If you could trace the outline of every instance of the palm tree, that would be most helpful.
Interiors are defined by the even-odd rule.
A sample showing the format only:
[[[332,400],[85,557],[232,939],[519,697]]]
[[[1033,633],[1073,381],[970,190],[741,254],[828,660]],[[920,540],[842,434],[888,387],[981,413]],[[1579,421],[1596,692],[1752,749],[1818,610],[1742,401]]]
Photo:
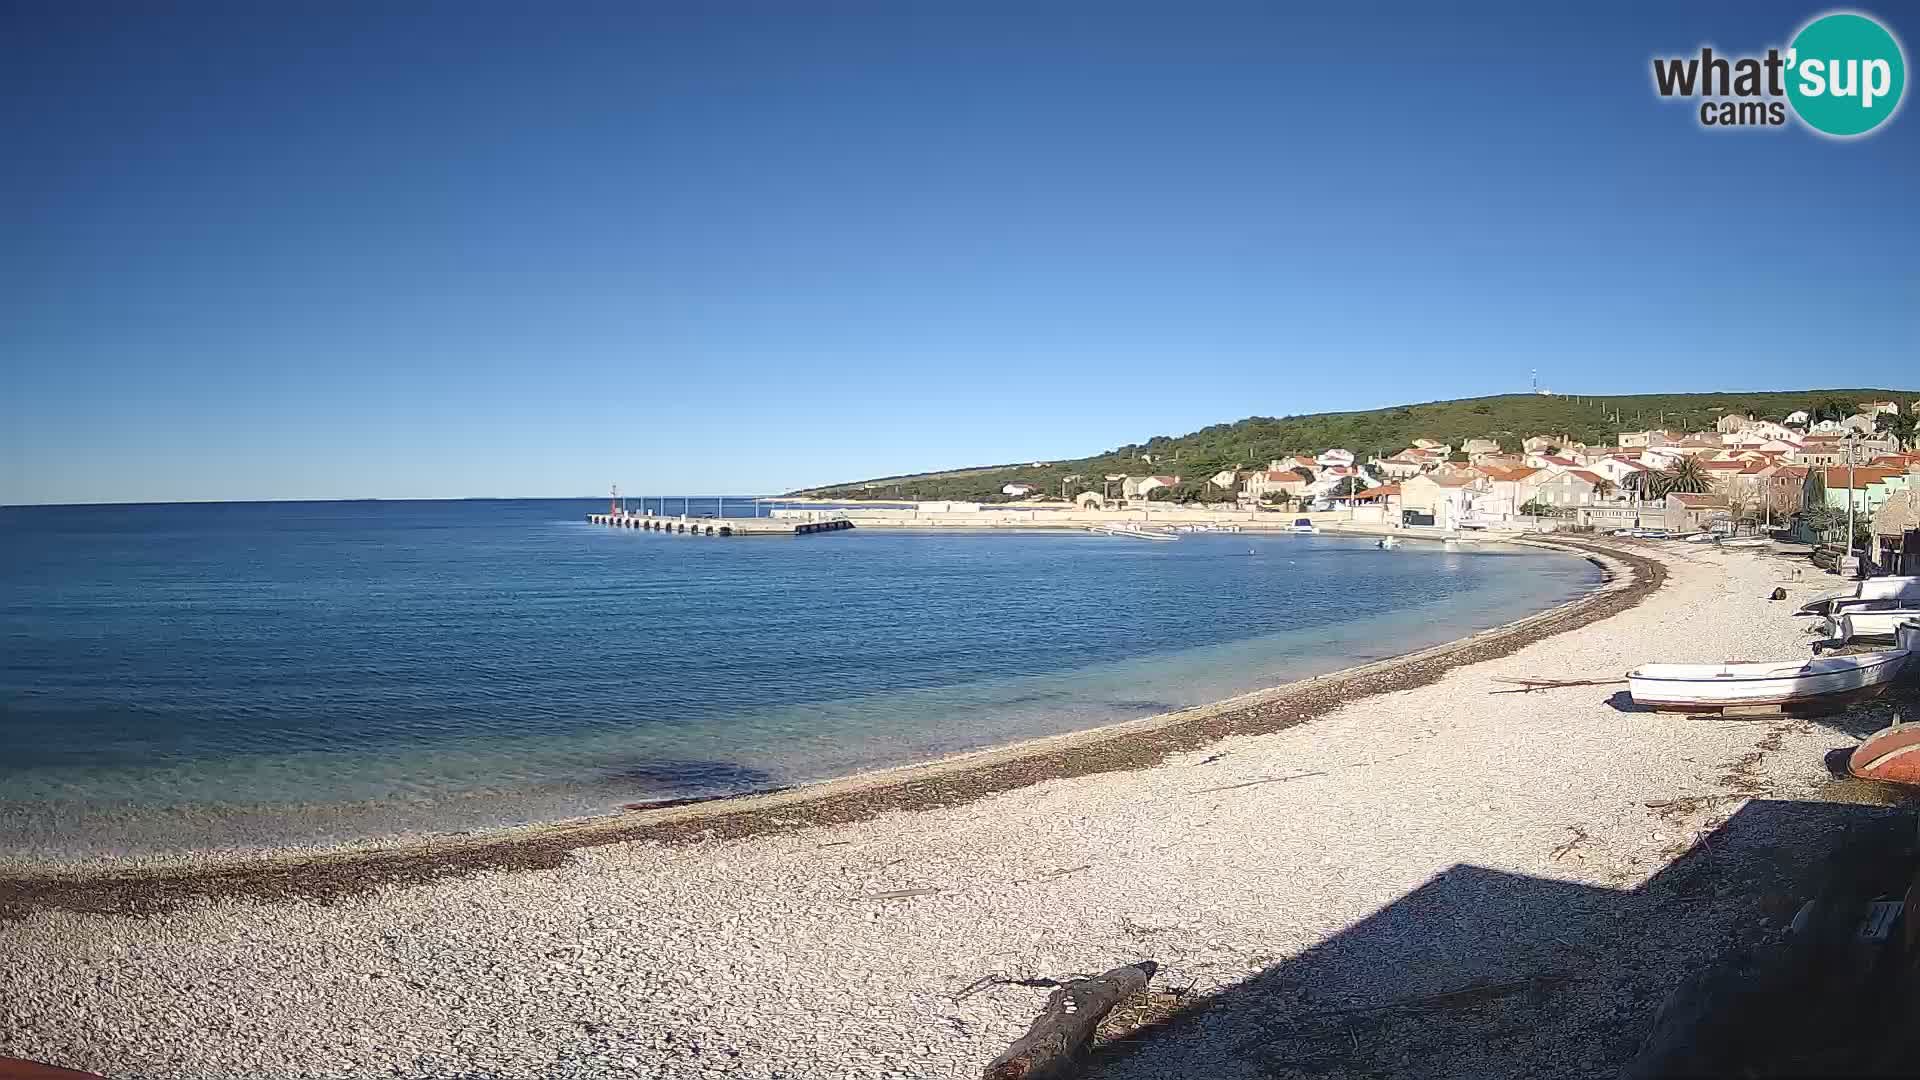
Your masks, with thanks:
[[[1695,458],[1683,455],[1664,471],[1655,474],[1657,493],[1661,496],[1677,493],[1689,494],[1701,494],[1709,492],[1713,486],[1713,479]]]
[[[1617,485],[1609,479],[1603,477],[1594,484],[1594,493],[1597,498],[1603,501],[1612,496],[1617,489]]]

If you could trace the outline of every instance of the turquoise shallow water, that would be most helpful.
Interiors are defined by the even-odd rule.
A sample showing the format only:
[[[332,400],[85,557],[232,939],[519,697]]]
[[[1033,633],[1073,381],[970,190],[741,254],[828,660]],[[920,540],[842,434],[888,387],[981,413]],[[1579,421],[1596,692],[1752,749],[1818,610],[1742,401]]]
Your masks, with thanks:
[[[1200,534],[1166,545],[1072,533],[920,534],[865,530],[803,538],[708,539],[587,526],[599,500],[235,505],[0,509],[0,854],[53,857],[337,841],[425,830],[457,830],[602,812],[627,802],[762,789],[1152,714],[1423,647],[1560,603],[1598,584],[1598,571],[1580,558],[1524,548],[1453,552],[1414,543],[1389,552],[1353,538]]]

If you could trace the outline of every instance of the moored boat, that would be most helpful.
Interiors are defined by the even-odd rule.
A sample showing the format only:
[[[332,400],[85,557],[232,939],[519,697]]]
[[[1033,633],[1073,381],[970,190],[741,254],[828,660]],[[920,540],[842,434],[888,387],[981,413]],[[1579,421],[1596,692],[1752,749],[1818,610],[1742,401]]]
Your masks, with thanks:
[[[1298,517],[1290,528],[1290,532],[1301,534],[1310,534],[1320,532],[1312,522],[1310,518]]]
[[[1118,536],[1157,541],[1174,541],[1180,538],[1177,534],[1172,532],[1125,525],[1106,525],[1104,526],[1090,526],[1088,531],[1101,535]]]
[[[1909,658],[1905,650],[1894,650],[1853,655],[1818,657],[1803,662],[1645,665],[1628,673],[1629,690],[1635,704],[1676,711],[1773,710],[1788,712],[1818,712],[1883,694]]]
[[[1388,550],[1398,548],[1402,542],[1396,537],[1389,536],[1380,538],[1376,545],[1379,549]]]

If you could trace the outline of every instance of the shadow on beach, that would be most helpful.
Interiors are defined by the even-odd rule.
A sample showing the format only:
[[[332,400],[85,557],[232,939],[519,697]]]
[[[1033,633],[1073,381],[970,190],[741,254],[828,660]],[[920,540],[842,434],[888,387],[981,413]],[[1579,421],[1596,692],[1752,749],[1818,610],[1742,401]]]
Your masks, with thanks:
[[[1155,1077],[1259,1078],[1362,1075],[1408,1077],[1617,1075],[1640,1051],[1663,1003],[1685,976],[1712,969],[1737,970],[1773,954],[1799,904],[1823,890],[1862,900],[1903,893],[1912,859],[1913,820],[1910,812],[1857,803],[1756,800],[1692,845],[1657,854],[1672,861],[1641,887],[1617,890],[1460,864],[1324,942],[1223,992],[1182,1003],[1175,1013],[1099,1050],[1089,1076],[1110,1080]],[[1721,1040],[1710,1023],[1688,1027],[1689,1059],[1665,1061],[1674,1072],[1750,1075],[1836,1064],[1831,1039],[1860,1031],[1846,995],[1810,996],[1796,985],[1790,1007],[1771,1013],[1763,1000],[1716,1012],[1738,1018]],[[1572,861],[1577,842],[1558,854]]]

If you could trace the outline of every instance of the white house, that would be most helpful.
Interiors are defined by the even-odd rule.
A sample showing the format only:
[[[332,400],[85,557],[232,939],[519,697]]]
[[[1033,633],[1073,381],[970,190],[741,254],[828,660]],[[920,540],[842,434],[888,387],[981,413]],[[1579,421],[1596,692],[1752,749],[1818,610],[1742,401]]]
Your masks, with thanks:
[[[1257,502],[1272,494],[1281,494],[1295,499],[1306,492],[1310,482],[1291,469],[1287,468],[1253,472],[1247,478],[1241,493],[1246,500]]]
[[[1554,471],[1548,479],[1537,486],[1534,493],[1535,500],[1556,508],[1566,508],[1591,505],[1599,500],[1596,493],[1596,487],[1603,478],[1599,475],[1587,470]]]
[[[1415,446],[1385,458],[1375,458],[1369,463],[1390,479],[1404,479],[1433,469],[1446,461],[1445,454]]]
[[[1180,483],[1180,476],[1157,475],[1159,476],[1127,476],[1122,483],[1122,493],[1126,499],[1145,499],[1152,491],[1164,488],[1172,488]]]
[[[1208,479],[1209,484],[1217,488],[1230,491],[1234,489],[1238,482],[1238,474],[1236,470],[1230,469],[1225,469],[1218,472]]]
[[[1443,529],[1457,529],[1464,520],[1480,517],[1476,512],[1480,502],[1489,494],[1489,483],[1485,478],[1455,474],[1449,475],[1427,474],[1409,479],[1400,484],[1402,511],[1432,515],[1434,526]]]
[[[1018,498],[1027,496],[1037,489],[1034,485],[1023,483],[1010,483],[1003,486],[1001,492],[1005,495]]]
[[[1796,410],[1788,415],[1785,419],[1785,423],[1789,425],[1797,425],[1804,427],[1809,423],[1811,418],[1807,412],[1803,410]]]
[[[1355,463],[1355,455],[1350,451],[1344,449],[1335,448],[1322,451],[1314,461],[1323,468],[1338,467],[1352,467]]]
[[[1878,413],[1863,413],[1852,414],[1841,422],[1844,428],[1853,430],[1865,434],[1871,434],[1876,430]]]
[[[1893,401],[1879,401],[1859,403],[1858,407],[1862,413],[1875,414],[1883,413],[1893,415],[1899,415],[1900,407],[1898,403]]]

